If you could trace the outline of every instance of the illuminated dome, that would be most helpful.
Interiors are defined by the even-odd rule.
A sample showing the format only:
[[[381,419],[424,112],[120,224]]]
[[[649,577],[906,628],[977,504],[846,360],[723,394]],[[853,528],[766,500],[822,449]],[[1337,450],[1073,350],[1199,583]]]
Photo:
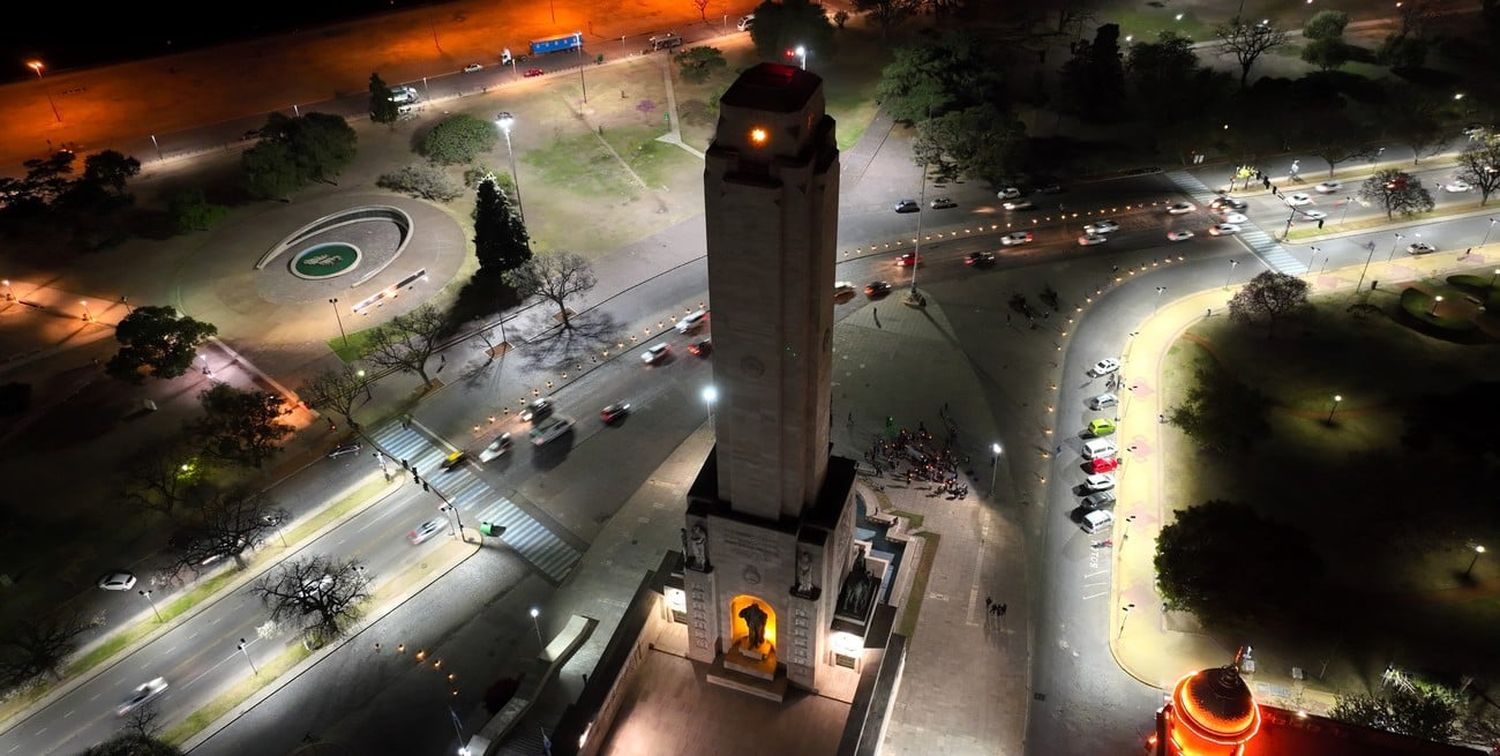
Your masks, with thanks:
[[[1173,694],[1176,724],[1193,735],[1203,745],[1212,744],[1216,746],[1239,746],[1253,737],[1260,727],[1260,712],[1251,692],[1234,667],[1230,666],[1197,672],[1182,679],[1177,685]]]

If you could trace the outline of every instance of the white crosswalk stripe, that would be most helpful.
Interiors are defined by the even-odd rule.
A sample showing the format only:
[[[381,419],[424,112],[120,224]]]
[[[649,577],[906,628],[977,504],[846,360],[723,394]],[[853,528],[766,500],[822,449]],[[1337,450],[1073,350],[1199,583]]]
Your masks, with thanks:
[[[562,581],[582,556],[577,550],[492,488],[465,464],[443,472],[439,466],[448,453],[417,430],[403,427],[399,421],[392,421],[369,436],[377,446],[395,459],[395,464],[407,461],[457,507],[467,520],[466,527],[477,525],[477,521],[485,521],[506,527],[500,539],[540,571],[556,582]]]
[[[1265,263],[1272,270],[1291,275],[1301,275],[1307,272],[1307,266],[1292,255],[1269,234],[1252,223],[1240,223],[1241,230],[1237,236],[1240,242]],[[1165,174],[1186,195],[1205,208],[1217,195],[1195,176],[1183,169]]]

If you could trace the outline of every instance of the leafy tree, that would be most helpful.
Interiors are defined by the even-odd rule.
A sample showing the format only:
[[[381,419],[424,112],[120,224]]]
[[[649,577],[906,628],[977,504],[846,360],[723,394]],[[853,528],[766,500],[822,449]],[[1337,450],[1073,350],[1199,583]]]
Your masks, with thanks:
[[[126,190],[127,181],[140,173],[140,162],[111,149],[86,157],[83,175],[70,182],[53,203],[57,208],[85,216],[103,214],[130,204],[134,199]]]
[[[1432,21],[1439,16],[1438,8],[1428,0],[1406,0],[1397,5],[1397,9],[1401,22],[1401,26],[1398,33],[1401,37],[1410,36],[1414,38],[1424,38]]]
[[[203,230],[207,230],[221,221],[229,210],[224,206],[210,203],[201,189],[192,188],[177,192],[169,199],[167,211],[173,224],[180,233]]]
[[[289,195],[307,183],[295,158],[292,148],[284,143],[263,140],[242,153],[242,163],[248,191],[255,196],[270,199],[287,199]]]
[[[750,31],[757,53],[762,59],[786,62],[785,52],[803,45],[814,60],[823,60],[832,53],[834,31],[824,6],[810,0],[766,0],[754,9],[755,22]]]
[[[1402,34],[1390,34],[1383,41],[1376,54],[1377,61],[1398,70],[1416,69],[1422,67],[1425,62],[1428,50],[1428,40],[1419,37]]]
[[[494,181],[483,181],[477,189],[474,213],[476,254],[482,269],[505,271],[514,269],[530,259],[532,254],[527,233],[517,214],[512,212],[507,198]]]
[[[1104,24],[1097,28],[1094,39],[1090,42],[1078,41],[1073,57],[1063,65],[1062,74],[1065,90],[1071,99],[1074,112],[1089,120],[1106,121],[1119,119],[1123,107],[1124,83],[1123,57],[1119,48],[1120,30],[1118,24]]]
[[[240,570],[246,566],[244,554],[260,545],[277,524],[289,516],[267,495],[247,488],[208,491],[193,509],[190,522],[173,540],[172,562],[164,571],[172,575],[186,571],[195,574],[205,565],[221,558],[233,558]]]
[[[409,313],[397,316],[371,332],[369,340],[370,350],[365,359],[378,367],[416,373],[421,377],[426,386],[432,382],[426,371],[426,363],[441,347],[440,339],[446,332],[449,322],[443,312],[430,304],[424,304]]]
[[[1342,41],[1343,35],[1349,20],[1348,14],[1344,12],[1335,10],[1322,10],[1312,16],[1304,26],[1302,35],[1305,39],[1318,41],[1327,40]]]
[[[100,624],[100,620],[88,620],[74,612],[48,617],[32,618],[11,627],[0,638],[0,679],[9,687],[19,686],[42,676],[49,676],[60,680],[63,664],[77,647],[78,638],[91,628]]]
[[[1025,135],[1024,125],[1008,114],[991,105],[979,105],[920,122],[916,139],[913,146],[914,158],[920,164],[936,166],[938,173],[949,178],[966,175],[996,186],[1004,184],[1007,178],[1017,173],[1019,145],[1023,143]]]
[[[841,9],[833,14],[832,19],[837,28],[841,30],[844,29],[850,15],[848,11]]]
[[[1448,136],[1439,117],[1439,109],[1435,100],[1417,87],[1401,86],[1388,90],[1381,115],[1388,134],[1408,144],[1414,152],[1414,165],[1419,164],[1422,158],[1438,154],[1448,143]]]
[[[205,414],[195,427],[203,442],[205,452],[218,458],[248,464],[258,468],[278,449],[278,442],[294,430],[292,426],[281,421],[291,410],[280,395],[259,391],[241,391],[226,383],[219,383],[199,395]]]
[[[1439,685],[1413,680],[1410,685],[1396,685],[1381,691],[1379,695],[1360,693],[1337,696],[1330,715],[1333,719],[1433,741],[1449,742],[1456,733],[1463,701],[1456,692]]]
[[[538,295],[554,303],[559,309],[563,327],[571,329],[570,315],[566,305],[567,299],[591,290],[596,285],[596,278],[587,259],[575,253],[554,253],[534,257],[508,274],[509,283],[525,296]],[[760,17],[757,10],[757,26]]]
[[[142,508],[171,515],[177,506],[187,500],[203,482],[204,472],[199,459],[184,444],[152,444],[139,448],[122,462],[122,488],[126,500]]]
[[[359,424],[352,416],[361,395],[367,395],[369,382],[367,378],[349,364],[342,364],[337,368],[324,370],[305,383],[298,393],[307,404],[321,411],[334,411],[341,415],[354,428],[359,428]]]
[[[1166,415],[1167,421],[1195,440],[1207,452],[1246,452],[1270,432],[1268,417],[1270,401],[1263,393],[1240,382],[1234,374],[1213,362],[1199,363],[1195,371],[1195,380],[1182,403],[1172,408]]]
[[[682,75],[686,80],[700,83],[707,80],[713,72],[727,67],[727,62],[720,49],[709,46],[697,46],[678,52],[672,57],[678,64]]]
[[[1388,219],[1393,219],[1394,213],[1399,212],[1405,216],[1409,216],[1433,210],[1435,203],[1427,189],[1423,187],[1421,181],[1402,171],[1390,169],[1380,171],[1363,182],[1359,191],[1359,197],[1369,202],[1378,204],[1386,210]]]
[[[179,748],[157,738],[132,731],[124,731],[116,734],[109,739],[84,750],[80,756],[181,756],[182,752]]]
[[[1304,534],[1290,527],[1264,518],[1246,504],[1213,500],[1178,511],[1176,519],[1161,530],[1154,559],[1158,589],[1169,607],[1190,611],[1201,617],[1229,623],[1246,622],[1290,611],[1288,586],[1313,584],[1321,575],[1324,564],[1308,546]]]
[[[433,201],[448,202],[462,195],[462,188],[448,176],[444,170],[429,164],[407,165],[395,171],[381,175],[376,182],[377,186],[393,191],[401,192],[417,198]]]
[[[1313,65],[1326,72],[1337,69],[1349,61],[1350,57],[1350,51],[1348,45],[1340,40],[1334,39],[1321,39],[1310,42],[1301,52],[1301,59],[1308,64]]]
[[[1337,165],[1354,159],[1367,159],[1377,154],[1378,149],[1370,144],[1375,136],[1366,120],[1352,117],[1342,109],[1317,108],[1311,105],[1301,123],[1300,140],[1310,152],[1325,160],[1329,167],[1329,177],[1332,178]]]
[[[1286,44],[1288,38],[1286,32],[1269,23],[1248,23],[1236,16],[1227,23],[1218,25],[1213,32],[1219,44],[1219,55],[1234,55],[1241,69],[1240,86],[1243,90],[1247,82],[1249,71],[1261,55],[1270,50]]]
[[[145,306],[136,308],[118,323],[114,337],[123,345],[106,365],[106,372],[113,377],[139,384],[145,375],[166,379],[179,377],[189,369],[197,354],[197,347],[218,332],[215,326],[179,314],[170,306]]]
[[[865,14],[880,26],[882,38],[888,38],[890,31],[918,12],[922,4],[922,0],[854,0],[853,5],[856,10]]]
[[[373,122],[384,124],[392,124],[396,122],[399,116],[399,107],[394,99],[390,88],[377,73],[372,72],[369,81],[370,103],[370,115]]]
[[[331,183],[356,155],[357,135],[341,116],[312,112],[294,118],[273,112],[260,130],[261,138],[257,144],[243,153],[242,162],[250,191],[261,197],[284,199],[297,189],[313,181]]]
[[[341,636],[345,629],[358,618],[362,602],[370,598],[369,581],[361,564],[355,560],[336,561],[325,556],[287,560],[273,573],[259,580],[253,589],[270,611],[273,621],[291,620],[300,623],[300,629],[310,646],[315,647]]]
[[[1458,177],[1478,189],[1481,194],[1481,206],[1486,205],[1491,195],[1500,189],[1500,136],[1489,136],[1478,143],[1463,150],[1458,157]]]
[[[442,164],[458,164],[471,162],[482,153],[488,152],[494,148],[498,139],[497,127],[492,123],[466,114],[457,114],[444,119],[437,124],[425,135],[420,144],[419,152],[435,163]]]
[[[1280,320],[1306,307],[1308,303],[1308,283],[1298,277],[1271,271],[1264,271],[1245,284],[1233,297],[1228,304],[1231,318],[1238,322],[1249,323],[1261,318],[1266,322],[1268,338],[1274,335],[1275,328]]]
[[[875,97],[894,120],[913,123],[977,105],[1002,101],[1000,82],[986,44],[966,33],[948,33],[935,38],[926,38],[916,43],[896,48],[892,62],[883,69]]]
[[[1129,48],[1126,67],[1133,101],[1137,111],[1151,126],[1150,134],[1161,143],[1177,145],[1194,142],[1205,130],[1205,123],[1211,115],[1222,111],[1222,103],[1227,98],[1229,74],[1200,66],[1192,40],[1170,31],[1160,32],[1156,42],[1137,42]]]
[[[139,174],[141,167],[140,162],[136,159],[112,150],[105,150],[85,158],[85,169],[80,181],[98,186],[115,195],[125,195],[128,181]]]

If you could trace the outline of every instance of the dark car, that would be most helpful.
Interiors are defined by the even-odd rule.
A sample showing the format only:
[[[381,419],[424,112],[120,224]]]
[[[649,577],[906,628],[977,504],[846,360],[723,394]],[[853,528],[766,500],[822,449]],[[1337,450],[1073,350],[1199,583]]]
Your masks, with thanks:
[[[867,285],[864,290],[868,297],[873,298],[886,295],[891,291],[892,286],[889,282],[883,281],[874,281]]]
[[[693,342],[689,345],[688,350],[691,354],[700,357],[706,357],[710,355],[713,348],[711,338],[706,337]]]
[[[629,413],[631,406],[628,402],[619,402],[607,406],[602,409],[600,413],[601,421],[606,424],[612,424]]]
[[[342,445],[334,449],[328,454],[328,458],[336,458],[356,453],[360,451],[362,447],[359,443],[351,443]]]
[[[976,267],[983,267],[994,263],[996,259],[996,255],[992,252],[988,251],[976,251],[967,254],[964,259],[965,265]]]
[[[895,213],[911,213],[920,211],[920,206],[916,201],[907,199],[899,201],[894,208]]]

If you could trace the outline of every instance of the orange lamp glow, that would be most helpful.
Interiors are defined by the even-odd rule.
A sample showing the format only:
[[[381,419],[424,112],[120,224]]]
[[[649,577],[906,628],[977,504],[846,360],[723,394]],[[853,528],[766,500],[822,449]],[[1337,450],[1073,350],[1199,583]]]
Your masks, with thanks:
[[[741,595],[734,598],[731,603],[731,620],[732,624],[731,639],[732,643],[748,637],[750,629],[744,619],[740,616],[740,611],[752,604],[756,604],[767,616],[764,631],[764,639],[774,648],[776,644],[776,614],[773,608],[766,602],[753,596]]]
[[[756,146],[764,146],[768,140],[769,136],[767,131],[763,128],[752,128],[749,135],[751,143]]]

